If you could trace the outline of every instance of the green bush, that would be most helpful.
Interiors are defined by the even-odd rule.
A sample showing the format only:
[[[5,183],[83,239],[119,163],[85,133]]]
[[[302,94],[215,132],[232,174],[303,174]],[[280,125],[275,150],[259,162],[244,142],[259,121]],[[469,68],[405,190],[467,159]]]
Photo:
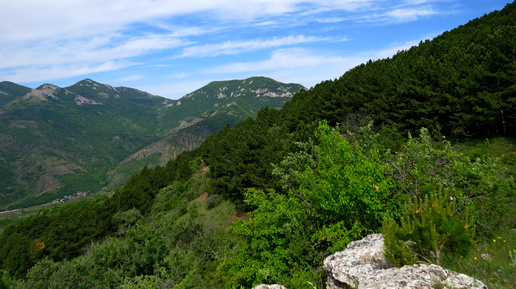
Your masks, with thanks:
[[[419,137],[413,137],[409,134],[409,139],[400,151],[390,157],[387,161],[391,167],[391,173],[398,202],[405,203],[404,199],[409,197],[424,196],[440,189],[456,200],[458,213],[463,214],[468,207],[475,220],[476,232],[482,238],[489,237],[497,230],[502,227],[510,227],[514,224],[515,206],[515,187],[514,179],[506,165],[502,164],[499,159],[486,154],[480,158],[472,159],[467,157],[455,149],[450,142],[444,139],[438,140],[433,139],[427,128],[421,128]]]
[[[400,226],[391,218],[386,219],[383,224],[382,230],[385,239],[386,253],[387,258],[397,266],[412,264],[421,261],[440,265],[443,254],[452,254],[463,256],[467,254],[474,245],[475,229],[473,221],[467,212],[461,217],[456,214],[456,203],[455,199],[440,193],[427,195],[423,198],[416,197],[411,199],[403,212]]]

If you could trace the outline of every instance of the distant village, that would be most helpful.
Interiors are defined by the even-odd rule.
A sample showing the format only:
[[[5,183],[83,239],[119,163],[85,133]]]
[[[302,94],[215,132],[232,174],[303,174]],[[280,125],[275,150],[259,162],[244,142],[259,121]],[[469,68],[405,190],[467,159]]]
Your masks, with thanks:
[[[73,194],[62,197],[54,200],[49,203],[55,203],[62,202],[75,199],[86,196],[93,193],[94,192],[89,191],[86,191],[82,192],[77,192]]]
[[[77,192],[73,194],[68,195],[54,200],[50,202],[46,203],[47,204],[63,203],[63,202],[76,199],[87,196],[94,193],[95,192],[88,191],[84,191],[82,192]],[[19,211],[20,210],[22,214],[24,210],[23,208],[21,209],[14,209],[12,210],[0,211],[0,214],[3,214],[15,212]],[[103,190],[105,189],[104,187]]]

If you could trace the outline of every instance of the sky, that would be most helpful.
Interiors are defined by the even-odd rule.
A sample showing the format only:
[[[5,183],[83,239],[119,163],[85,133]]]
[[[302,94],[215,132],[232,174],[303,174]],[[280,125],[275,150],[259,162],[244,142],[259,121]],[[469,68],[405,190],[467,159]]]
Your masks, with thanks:
[[[109,85],[131,87],[172,99],[177,99],[213,81],[239,79],[255,76],[266,76],[282,82],[297,83],[309,88],[323,81],[340,77],[348,70],[366,61],[390,57],[399,51],[408,49],[423,40],[432,38],[495,10],[499,10],[512,1],[500,0],[239,0],[0,0],[0,81],[10,81],[33,88],[49,82],[64,88],[86,78]]]

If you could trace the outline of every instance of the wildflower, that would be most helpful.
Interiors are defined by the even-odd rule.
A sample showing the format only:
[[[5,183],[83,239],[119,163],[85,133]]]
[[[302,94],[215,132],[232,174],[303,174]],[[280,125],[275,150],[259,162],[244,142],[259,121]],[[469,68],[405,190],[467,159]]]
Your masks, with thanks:
[[[496,239],[493,239],[493,242],[496,242]]]
[[[477,260],[477,257],[474,257],[474,260]]]

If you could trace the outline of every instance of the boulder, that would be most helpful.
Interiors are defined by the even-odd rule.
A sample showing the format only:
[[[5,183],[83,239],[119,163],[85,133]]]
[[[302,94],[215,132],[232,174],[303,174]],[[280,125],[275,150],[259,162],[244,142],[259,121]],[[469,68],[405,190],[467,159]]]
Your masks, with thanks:
[[[406,289],[413,288],[418,288],[422,289],[429,288],[452,288],[457,289],[462,288],[483,289],[488,287],[483,283],[469,276],[448,270],[433,264],[418,264],[405,266],[398,268],[388,261],[384,254],[384,240],[382,234],[371,234],[360,240],[351,242],[344,251],[338,252],[326,258],[324,262],[324,268],[328,277],[326,288],[329,289],[346,288],[350,287],[359,289],[402,288]]]
[[[287,289],[287,288],[281,285],[276,284],[270,285],[261,284],[261,285],[254,287],[252,288],[255,289]]]

